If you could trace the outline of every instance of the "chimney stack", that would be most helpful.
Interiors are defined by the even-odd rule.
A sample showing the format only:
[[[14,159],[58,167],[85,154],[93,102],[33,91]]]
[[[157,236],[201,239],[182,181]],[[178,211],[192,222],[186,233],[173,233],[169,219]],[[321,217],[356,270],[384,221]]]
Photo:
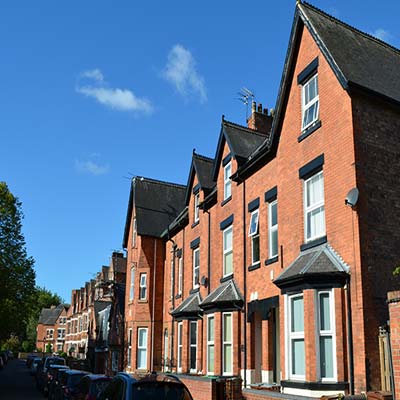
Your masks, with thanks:
[[[247,124],[248,128],[252,129],[264,134],[269,134],[271,129],[273,117],[272,113],[268,115],[268,109],[263,107],[261,103],[257,104],[254,100],[251,107],[252,112],[251,116],[247,120]]]

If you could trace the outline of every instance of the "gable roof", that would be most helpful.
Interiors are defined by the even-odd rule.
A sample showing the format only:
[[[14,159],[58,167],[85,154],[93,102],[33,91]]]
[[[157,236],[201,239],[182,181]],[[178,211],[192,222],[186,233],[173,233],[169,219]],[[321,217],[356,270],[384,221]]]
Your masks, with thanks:
[[[129,230],[133,207],[135,206],[137,226],[137,234],[155,237],[160,237],[165,228],[169,225],[184,207],[184,199],[186,186],[142,177],[135,177],[132,180],[126,220],[123,241],[123,247],[126,248],[129,235]]]
[[[281,288],[284,288],[300,282],[302,283],[311,280],[320,283],[324,283],[328,280],[342,280],[348,275],[349,267],[337,253],[333,249],[329,244],[326,243],[317,247],[300,252],[299,256],[274,280],[274,284]]]
[[[193,152],[191,165],[187,184],[186,189],[185,201],[185,205],[188,205],[191,193],[192,186],[195,173],[199,182],[200,188],[204,191],[206,195],[214,188],[215,184],[212,177],[214,159],[203,156],[194,152]]]
[[[175,318],[191,317],[196,317],[203,312],[202,311],[199,306],[202,300],[200,295],[198,291],[193,293],[189,296],[177,307],[169,313]]]
[[[54,325],[65,307],[69,306],[65,304],[61,304],[56,307],[52,308],[43,308],[39,317],[39,321],[38,322],[39,324],[50,325]]]
[[[215,308],[232,308],[243,307],[244,299],[236,283],[233,279],[231,279],[225,282],[224,282],[213,291],[200,303],[200,307],[204,310]]]
[[[214,162],[212,177],[215,182],[218,176],[219,168],[221,162],[223,150],[225,142],[228,144],[231,154],[236,160],[240,167],[247,159],[265,140],[268,135],[235,123],[227,121],[223,116],[221,124],[221,129]]]
[[[298,2],[296,8],[282,75],[275,108],[275,115],[272,126],[270,138],[266,138],[264,142],[249,155],[247,162],[239,169],[232,179],[239,181],[264,164],[266,160],[275,155],[279,142],[280,130],[293,76],[297,53],[302,31],[305,25],[343,88],[347,90],[353,88],[362,88],[369,92],[391,100],[400,103],[400,50],[335,18],[306,2]]]

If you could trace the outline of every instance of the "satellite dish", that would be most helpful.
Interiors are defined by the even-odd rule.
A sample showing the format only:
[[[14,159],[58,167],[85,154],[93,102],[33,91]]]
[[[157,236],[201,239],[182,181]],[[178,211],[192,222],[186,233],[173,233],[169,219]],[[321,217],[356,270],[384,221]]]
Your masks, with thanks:
[[[200,281],[201,285],[205,286],[206,287],[208,282],[208,278],[206,276],[202,276]]]
[[[352,207],[354,207],[357,203],[359,195],[359,190],[356,188],[352,188],[348,193],[345,200],[345,205],[349,205]]]

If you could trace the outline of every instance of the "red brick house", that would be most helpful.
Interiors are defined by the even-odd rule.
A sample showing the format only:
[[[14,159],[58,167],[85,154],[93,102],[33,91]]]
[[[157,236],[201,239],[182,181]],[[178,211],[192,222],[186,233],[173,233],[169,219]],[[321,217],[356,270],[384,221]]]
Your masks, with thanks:
[[[325,394],[362,392],[381,389],[378,337],[379,327],[387,322],[386,292],[394,288],[392,271],[400,256],[398,223],[400,216],[398,182],[400,141],[400,51],[383,42],[348,25],[306,3],[298,1],[275,111],[271,114],[255,105],[247,127],[222,120],[219,143],[214,160],[194,154],[186,190],[185,208],[163,233],[166,243],[164,276],[163,351],[163,368],[181,373],[192,388],[211,387],[209,376],[243,377],[245,385],[274,386],[284,393],[317,396]],[[255,392],[250,389],[243,391],[246,398],[256,397]]]
[[[127,253],[126,293],[125,300],[125,370],[143,372],[161,369],[162,359],[162,337],[163,295],[165,244],[161,236],[163,231],[176,217],[183,207],[185,191],[185,186],[139,177],[132,179],[123,242],[123,247]]]
[[[60,353],[65,351],[65,345],[64,347],[66,330],[67,313],[69,308],[69,304],[61,304],[58,306],[53,306],[49,308],[42,309],[37,326],[37,331],[36,348],[45,351],[51,345],[51,352],[56,352]]]

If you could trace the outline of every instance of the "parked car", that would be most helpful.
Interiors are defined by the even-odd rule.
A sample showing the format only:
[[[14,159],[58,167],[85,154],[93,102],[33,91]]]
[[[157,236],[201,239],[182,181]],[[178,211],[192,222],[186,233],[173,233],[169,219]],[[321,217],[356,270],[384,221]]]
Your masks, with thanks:
[[[5,351],[1,351],[3,352],[0,352],[0,358],[2,358],[4,365],[6,365],[8,361],[8,356],[6,352]]]
[[[91,374],[83,377],[78,384],[76,388],[76,393],[71,397],[75,400],[96,400],[100,394],[100,393],[104,391],[111,381],[111,378],[104,375],[97,375]]]
[[[31,363],[30,371],[30,375],[35,375],[37,370],[37,368],[42,359],[41,357],[34,357]]]
[[[4,363],[2,358],[0,356],[0,369],[1,371],[4,367]]]
[[[54,400],[69,400],[73,399],[73,395],[75,395],[76,391],[76,386],[80,381],[82,377],[86,376],[90,372],[84,371],[71,369],[69,370],[63,370],[59,372],[58,380],[58,384],[55,389],[54,396]]]
[[[171,374],[158,374],[154,373],[142,377],[125,373],[118,373],[112,380],[106,389],[100,395],[97,399],[104,400],[145,400],[149,399],[166,400],[193,400],[192,396],[182,381],[177,377]]]
[[[51,364],[48,370],[46,386],[45,385],[44,391],[45,395],[47,394],[50,399],[52,399],[55,388],[58,384],[58,374],[60,371],[69,369],[69,367],[64,365],[55,365]]]
[[[48,356],[38,365],[36,375],[36,384],[38,389],[42,391],[43,391],[45,386],[47,382],[47,374],[49,366],[54,364],[55,365],[65,365],[65,359],[63,358],[58,357]]]
[[[32,365],[34,359],[40,356],[32,354],[29,354],[26,359],[26,366],[30,369]]]

